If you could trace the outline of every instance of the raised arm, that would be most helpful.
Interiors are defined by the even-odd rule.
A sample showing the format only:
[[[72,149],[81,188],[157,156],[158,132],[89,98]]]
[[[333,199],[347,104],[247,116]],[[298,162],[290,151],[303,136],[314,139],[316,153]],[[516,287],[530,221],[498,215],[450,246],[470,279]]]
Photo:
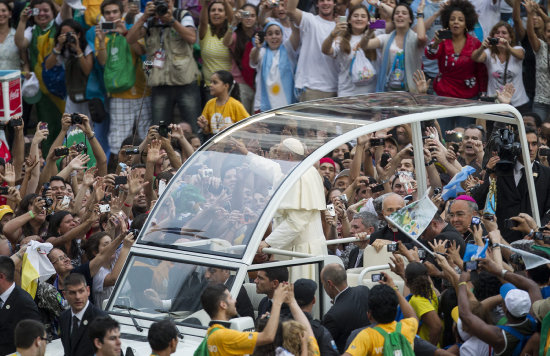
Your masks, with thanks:
[[[342,35],[346,30],[348,26],[347,22],[343,23],[338,23],[333,29],[323,42],[321,47],[322,53],[328,56],[332,56],[334,55],[334,51],[332,47],[333,43],[336,39],[337,37]]]
[[[423,15],[425,6],[425,0],[421,0],[421,2],[418,7],[417,10],[417,14],[422,14],[422,16],[417,16],[417,22],[416,26],[417,40],[418,41],[417,45],[422,48],[426,45],[427,41],[426,28]]]
[[[94,132],[91,127],[90,120],[86,115],[80,114],[80,116],[82,119],[82,124],[77,124],[76,126],[81,129],[86,136],[88,141],[90,144],[93,153],[96,160],[96,166],[98,170],[98,175],[103,176],[107,174],[107,158],[105,153],[99,142],[96,137]]]
[[[26,28],[26,25],[29,19],[29,16],[32,10],[29,6],[21,12],[19,22],[14,37],[14,41],[17,47],[21,50],[26,50],[31,42],[23,36]],[[30,69],[33,70],[33,68]]]
[[[521,18],[521,0],[514,0],[512,8],[513,8],[512,16],[514,25],[514,28],[516,32],[516,37],[520,42],[524,38],[526,34],[526,30],[523,24],[523,22]]]
[[[487,38],[485,38],[481,44],[482,45],[472,52],[471,59],[476,62],[480,63],[484,63],[487,57],[485,51],[489,46],[489,43]]]
[[[199,39],[201,40],[206,36],[208,29],[208,2],[205,0],[200,0],[201,10],[200,9],[199,20]]]
[[[541,46],[540,42],[541,40],[537,36],[534,28],[533,17],[535,13],[536,9],[533,1],[526,0],[526,4],[527,16],[527,35],[531,46],[534,52],[538,52]]]
[[[300,0],[288,0],[287,7],[287,13],[290,18],[294,21],[297,26],[301,25],[302,16],[302,12],[301,10],[297,8],[298,2]]]

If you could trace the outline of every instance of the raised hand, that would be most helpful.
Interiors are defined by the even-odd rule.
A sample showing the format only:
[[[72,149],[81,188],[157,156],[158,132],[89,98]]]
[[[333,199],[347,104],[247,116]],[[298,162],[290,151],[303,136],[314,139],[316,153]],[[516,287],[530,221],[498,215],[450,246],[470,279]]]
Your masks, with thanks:
[[[6,182],[9,186],[14,186],[15,184],[16,177],[15,176],[15,172],[14,168],[12,164],[8,162],[8,163],[5,164],[5,170],[4,175],[0,174],[0,179],[1,179]]]

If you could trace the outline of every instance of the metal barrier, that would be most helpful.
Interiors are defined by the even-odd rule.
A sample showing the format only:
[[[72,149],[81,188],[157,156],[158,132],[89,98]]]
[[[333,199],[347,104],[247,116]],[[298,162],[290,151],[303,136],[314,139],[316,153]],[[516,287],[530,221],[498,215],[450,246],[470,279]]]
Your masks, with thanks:
[[[390,268],[390,265],[388,264],[384,264],[386,265],[369,266],[364,268],[360,273],[358,277],[358,284],[364,284],[363,281],[365,274],[369,273],[370,272],[381,270],[385,270]]]
[[[261,251],[264,253],[269,254],[281,255],[285,256],[302,258],[309,257],[314,257],[316,256],[310,254],[291,251],[273,248],[269,247],[271,248],[265,248]]]
[[[335,239],[326,241],[326,244],[329,245],[341,244],[348,243],[356,242],[361,241],[366,241],[371,238],[369,234],[365,239],[361,239],[356,237],[351,237],[339,239]]]

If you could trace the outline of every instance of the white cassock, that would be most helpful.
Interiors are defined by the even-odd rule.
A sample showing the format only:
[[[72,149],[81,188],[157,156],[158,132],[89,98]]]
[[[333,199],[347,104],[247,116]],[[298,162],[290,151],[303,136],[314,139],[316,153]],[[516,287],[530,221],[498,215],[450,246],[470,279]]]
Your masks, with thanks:
[[[265,240],[270,246],[274,248],[310,254],[315,256],[327,255],[326,241],[322,227],[320,211],[326,210],[323,181],[319,173],[314,167],[310,167],[304,174],[292,187],[286,195],[277,210],[273,219],[273,231]],[[280,181],[285,177],[279,164],[271,160],[249,153],[247,159],[253,172],[272,182],[273,186],[277,186]],[[291,281],[301,278],[318,279],[314,276],[318,273],[314,265],[306,265],[291,268]],[[277,256],[277,259],[285,259],[284,256]]]

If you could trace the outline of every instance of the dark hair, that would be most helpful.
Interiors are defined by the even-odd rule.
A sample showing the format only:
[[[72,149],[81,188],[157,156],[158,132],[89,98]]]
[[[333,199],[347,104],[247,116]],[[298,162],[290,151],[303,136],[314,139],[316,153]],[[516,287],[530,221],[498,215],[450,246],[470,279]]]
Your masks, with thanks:
[[[8,9],[9,12],[13,14],[13,10],[8,1],[9,0],[0,0],[0,4],[4,4]],[[8,23],[10,27],[13,27],[13,19],[11,15],[10,16]]]
[[[32,193],[24,196],[19,204],[18,208],[15,212],[15,216],[19,216],[24,214],[28,212],[30,210],[35,198],[39,196],[38,194]]]
[[[417,295],[425,298],[431,300],[433,295],[432,287],[429,278],[427,268],[421,263],[417,262],[413,262],[408,264],[405,270],[405,279],[408,287],[413,295]]]
[[[456,292],[454,288],[448,288],[440,294],[440,301],[438,311],[439,316],[443,321],[443,332],[442,336],[443,344],[441,345],[451,345],[455,343],[452,325],[453,325],[453,321],[451,313],[453,308],[457,306],[457,297]]]
[[[32,0],[30,3],[29,7],[32,8],[33,8],[37,5],[44,3],[48,4],[53,14],[54,19],[57,15],[57,11],[55,6],[52,0]]]
[[[225,300],[225,292],[228,288],[223,284],[214,284],[206,287],[201,296],[201,303],[203,308],[208,315],[212,318],[218,313],[219,302]]]
[[[483,300],[489,297],[500,294],[500,289],[501,283],[497,277],[483,270],[476,273],[471,273],[470,277],[474,288],[473,292],[477,300]]]
[[[234,60],[238,67],[238,68],[242,70],[242,66],[241,63],[244,52],[245,54],[245,49],[246,45],[252,38],[248,36],[242,26],[242,22],[240,22],[235,30],[236,38],[234,49],[231,53]],[[246,3],[240,8],[243,10],[248,7],[253,9],[257,17],[258,11],[256,6],[250,3]]]
[[[274,267],[262,270],[266,273],[267,278],[271,281],[277,280],[280,282],[287,282],[289,277],[288,267],[280,266],[282,267]]]
[[[132,221],[130,228],[133,229],[137,229],[141,230],[143,227],[148,216],[148,214],[144,213],[143,213],[134,218]]]
[[[495,34],[497,30],[501,27],[505,27],[507,30],[509,34],[510,38],[510,46],[515,46],[516,42],[515,32],[511,25],[508,22],[500,21],[494,25],[491,30],[489,34],[489,37],[494,37]],[[496,46],[497,45],[491,45],[489,48],[492,56],[495,57],[497,53]],[[508,59],[511,53],[507,53]]]
[[[387,285],[375,285],[370,291],[368,295],[368,310],[370,311],[372,318],[376,320],[379,323],[384,324],[392,322],[395,318],[397,313],[398,299],[393,289]]]
[[[14,335],[14,343],[17,348],[27,349],[31,347],[35,339],[39,337],[43,338],[46,333],[45,327],[41,322],[31,319],[25,319],[18,322],[15,328]]]
[[[525,128],[525,134],[536,134],[537,136],[537,141],[538,139],[538,135],[537,131],[533,127],[527,126]]]
[[[106,6],[112,5],[116,5],[118,6],[122,16],[124,9],[121,1],[119,0],[105,0],[101,3],[100,8],[101,14],[104,15],[104,10]]]
[[[521,115],[524,117],[532,117],[535,121],[535,125],[536,127],[540,127],[542,124],[542,120],[539,114],[535,112],[528,112]]]
[[[464,132],[467,130],[471,129],[475,129],[481,132],[481,138],[482,142],[486,142],[486,133],[485,129],[481,126],[479,125],[471,124],[467,126],[466,126],[464,130]]]
[[[440,15],[441,23],[442,28],[448,28],[449,26],[450,17],[453,11],[461,11],[464,15],[466,28],[466,32],[473,30],[478,20],[478,16],[473,5],[467,0],[450,0],[447,4],[442,10]]]
[[[398,7],[404,7],[408,10],[409,14],[410,21],[410,27],[412,27],[414,22],[414,17],[413,12],[410,6],[407,4],[403,2],[398,2],[392,12],[391,19],[393,23],[394,19],[395,13],[396,12]]]
[[[5,277],[7,281],[12,282],[14,281],[15,264],[11,258],[7,256],[0,256],[0,273],[4,274]]]
[[[48,233],[48,237],[60,237],[59,232],[58,230],[61,223],[64,218],[69,215],[72,215],[71,212],[65,210],[61,210],[56,212],[50,216],[49,220]]]
[[[349,23],[350,19],[354,12],[360,9],[364,9],[367,14],[368,22],[370,24],[371,16],[366,6],[362,4],[359,4],[349,9],[349,13],[347,19],[348,23],[348,27],[346,32],[343,37],[340,43],[340,48],[343,53],[347,54],[351,53],[350,39],[352,34],[351,23]],[[366,50],[365,55],[368,59],[372,61],[376,60],[376,50]],[[370,39],[375,37],[373,30],[370,30],[368,24],[363,33],[367,32],[367,38]]]
[[[66,183],[65,179],[59,176],[52,176],[49,180],[50,183],[54,181],[60,181],[64,183],[64,184]]]
[[[216,28],[212,25],[210,18],[210,11],[213,5],[216,4],[221,4],[225,12],[225,5],[223,1],[219,0],[216,0],[209,3],[207,11],[208,11],[208,25],[209,23],[211,33],[216,36],[220,39],[223,38],[229,27],[227,17],[227,12],[226,14],[226,18],[221,26],[220,26]]]
[[[83,284],[83,285],[87,286],[86,280],[84,276],[85,275],[83,275],[79,273],[70,273],[64,280],[64,285],[65,287],[72,286],[79,286]]]
[[[240,101],[240,94],[239,87],[238,83],[234,80],[233,75],[228,71],[222,70],[221,70],[214,72],[213,75],[217,75],[222,82],[224,84],[225,84],[229,85],[228,94],[238,101]]]
[[[99,339],[102,344],[106,335],[108,331],[114,330],[116,329],[120,329],[120,326],[118,322],[109,316],[101,316],[92,321],[88,329],[88,333],[92,343],[95,352],[99,351],[95,345],[95,339]]]
[[[171,319],[165,319],[160,321],[153,323],[150,327],[147,338],[150,346],[153,351],[160,351],[164,350],[169,347],[171,340],[178,338],[178,330],[175,324]]]
[[[57,27],[57,31],[55,37],[55,43],[57,44],[58,43],[58,39],[61,34],[61,31],[64,26],[68,26],[72,28],[74,30],[76,37],[80,37],[79,42],[82,52],[86,52],[85,51],[87,45],[87,42],[85,36],[85,32],[81,25],[76,21],[72,19],[66,19]],[[58,177],[59,178],[63,179],[64,178]]]
[[[109,236],[106,232],[102,231],[98,231],[100,232],[96,232],[89,236],[89,237],[86,241],[83,247],[87,258],[90,262],[99,252],[99,248],[100,240],[105,236]]]
[[[136,135],[132,135],[127,137],[122,141],[121,148],[128,145],[135,146],[139,146],[139,145],[142,141],[143,140]]]

